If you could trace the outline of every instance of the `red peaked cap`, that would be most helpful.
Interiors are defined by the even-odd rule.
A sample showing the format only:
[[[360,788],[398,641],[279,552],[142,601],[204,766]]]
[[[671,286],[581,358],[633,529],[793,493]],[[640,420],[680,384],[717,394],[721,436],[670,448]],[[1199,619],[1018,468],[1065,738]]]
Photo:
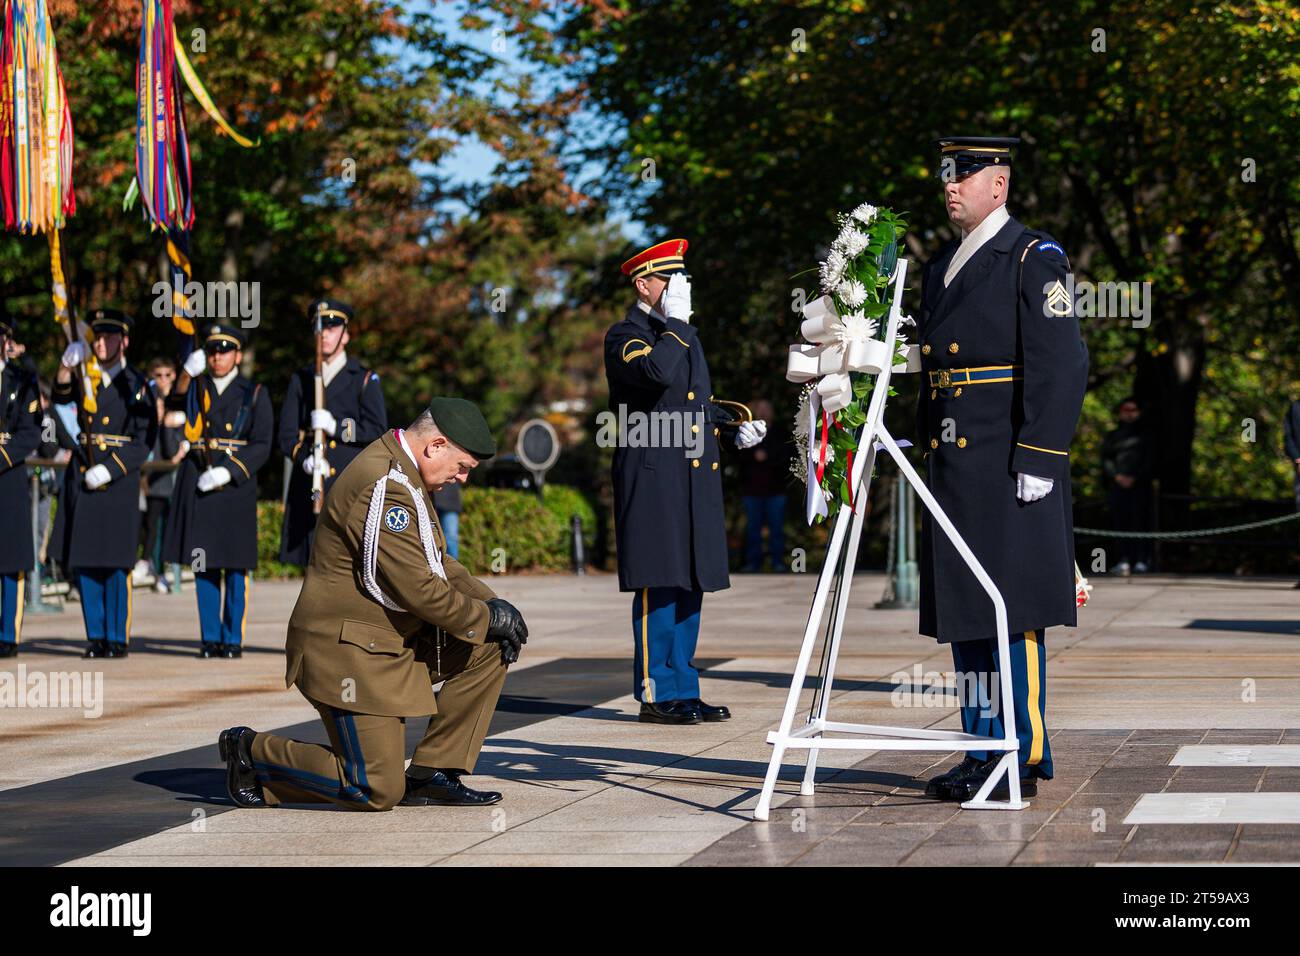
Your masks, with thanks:
[[[623,274],[633,279],[654,275],[686,274],[684,255],[688,246],[687,239],[671,239],[652,246],[634,256],[623,263],[621,269]]]

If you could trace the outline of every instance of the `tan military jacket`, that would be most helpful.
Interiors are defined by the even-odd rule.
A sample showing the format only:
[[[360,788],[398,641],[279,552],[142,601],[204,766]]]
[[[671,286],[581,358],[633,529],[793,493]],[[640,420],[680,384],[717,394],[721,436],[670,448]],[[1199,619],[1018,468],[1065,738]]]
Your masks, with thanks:
[[[288,626],[286,686],[296,685],[307,698],[344,710],[380,716],[419,716],[437,713],[430,675],[440,627],[449,639],[482,645],[487,635],[489,612],[485,602],[496,595],[447,554],[442,555],[446,581],[431,572],[420,538],[412,493],[393,480],[386,483],[384,513],[396,508],[392,520],[380,522],[375,578],[384,595],[404,610],[391,611],[372,598],[363,585],[362,542],[367,513],[377,480],[396,464],[423,496],[439,549],[445,549],[445,538],[415,465],[391,431],[369,445],[337,478],[324,499],[304,583]]]

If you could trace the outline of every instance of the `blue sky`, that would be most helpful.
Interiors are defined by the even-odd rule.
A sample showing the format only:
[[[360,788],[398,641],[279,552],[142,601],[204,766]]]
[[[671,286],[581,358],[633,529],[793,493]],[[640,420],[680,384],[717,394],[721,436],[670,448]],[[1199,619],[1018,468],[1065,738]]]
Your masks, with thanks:
[[[459,23],[465,4],[458,2],[421,0],[407,5],[408,9],[430,12],[453,41],[492,54],[500,62],[500,70],[507,75],[531,74],[541,76],[540,67],[525,61],[516,43],[504,32],[464,30]],[[457,186],[488,181],[497,163],[496,153],[473,138],[467,138],[432,169],[432,175],[442,177],[447,184]],[[614,220],[622,226],[623,233],[632,241],[650,241],[642,223],[632,220],[623,212],[615,209]],[[601,118],[590,113],[580,116],[582,128],[599,128]],[[601,173],[601,167],[590,165],[580,171],[579,184]]]

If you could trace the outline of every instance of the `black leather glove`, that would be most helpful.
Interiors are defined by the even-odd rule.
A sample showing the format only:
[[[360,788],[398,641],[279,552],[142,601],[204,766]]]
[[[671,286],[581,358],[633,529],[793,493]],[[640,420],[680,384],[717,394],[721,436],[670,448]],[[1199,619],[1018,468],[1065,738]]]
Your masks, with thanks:
[[[528,631],[522,615],[511,603],[499,598],[495,598],[486,602],[490,613],[487,639],[500,643],[503,663],[510,664],[518,660],[521,647],[527,641]]]

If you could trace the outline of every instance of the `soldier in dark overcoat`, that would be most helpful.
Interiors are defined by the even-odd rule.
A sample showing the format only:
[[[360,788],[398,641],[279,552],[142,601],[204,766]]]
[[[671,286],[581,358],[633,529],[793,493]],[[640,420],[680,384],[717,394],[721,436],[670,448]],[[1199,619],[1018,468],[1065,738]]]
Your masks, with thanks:
[[[265,388],[238,372],[247,340],[241,327],[217,323],[205,328],[202,351],[193,353],[185,364],[194,388],[205,389],[202,434],[193,438],[178,471],[164,543],[164,561],[190,565],[194,572],[200,627],[200,658],[239,658],[246,633],[251,572],[257,567],[257,472],[268,460],[273,442],[272,404]],[[167,398],[170,409],[184,409],[188,395],[174,392]],[[206,365],[206,375],[197,377],[200,357]]]
[[[604,351],[611,415],[617,423],[617,442],[612,468],[620,590],[634,592],[632,618],[634,654],[633,694],[641,704],[639,719],[644,722],[686,724],[729,719],[728,708],[703,704],[693,658],[698,638],[703,594],[729,587],[727,546],[720,468],[720,441],[724,430],[737,447],[753,447],[767,431],[764,421],[748,421],[732,429],[733,417],[716,404],[704,351],[691,319],[690,288],[685,267],[686,239],[673,239],[648,248],[622,264],[622,272],[632,280],[638,297],[625,318],[607,331]]]
[[[924,268],[918,335],[923,360],[917,427],[926,458],[928,487],[1002,594],[1007,609],[1014,708],[1023,796],[1035,794],[1038,780],[1052,778],[1052,762],[1046,727],[1046,627],[1076,624],[1069,452],[1087,383],[1088,357],[1073,309],[1068,257],[1050,235],[1027,228],[1010,216],[1005,206],[1015,139],[957,137],[940,140],[948,216],[963,236],[943,246]],[[920,632],[952,646],[965,732],[994,737],[1003,736],[994,606],[951,542],[923,512],[920,576]],[[974,795],[1000,757],[973,751],[957,768],[931,781],[927,792],[946,799],[967,800]]]
[[[297,370],[292,377],[279,415],[277,444],[282,454],[293,462],[281,534],[280,561],[305,566],[308,562],[317,513],[312,499],[313,473],[316,463],[313,442],[315,423],[319,422],[323,433],[323,452],[325,460],[324,491],[328,490],[335,479],[360,452],[387,430],[387,414],[379,375],[346,352],[354,315],[352,306],[335,299],[320,299],[308,306],[308,319],[320,323],[324,408],[314,408],[314,363]]]
[[[136,561],[141,517],[139,506],[140,468],[153,447],[158,423],[155,396],[144,373],[126,362],[133,317],[117,310],[98,309],[91,314],[92,343],[74,342],[65,349],[52,391],[52,401],[63,428],[59,440],[73,451],[64,475],[51,542],[51,554],[76,583],[83,611],[89,658],[120,658],[128,655],[132,613],[130,571]]]

